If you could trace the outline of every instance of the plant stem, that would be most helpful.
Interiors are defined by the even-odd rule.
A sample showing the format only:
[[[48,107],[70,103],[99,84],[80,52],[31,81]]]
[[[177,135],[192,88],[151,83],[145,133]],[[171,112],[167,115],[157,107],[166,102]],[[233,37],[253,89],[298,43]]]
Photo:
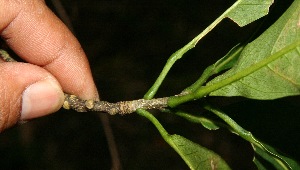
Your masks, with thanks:
[[[154,97],[162,83],[169,71],[176,61],[180,59],[186,52],[195,47],[198,42],[205,36],[223,20],[230,11],[234,8],[236,3],[238,3],[238,1],[228,9],[221,15],[212,23],[204,30],[197,36],[191,41],[183,47],[171,55],[164,67],[158,78],[157,78],[155,82],[152,86],[144,96],[144,99],[150,99]]]
[[[186,159],[184,155],[182,155],[182,153],[178,148],[172,139],[172,135],[169,134],[160,123],[151,113],[147,111],[142,109],[138,109],[137,112],[139,115],[143,116],[152,122],[152,124],[156,127],[163,138],[181,157],[186,161]]]
[[[163,98],[159,98],[148,100],[143,99],[128,101],[122,101],[114,103],[110,103],[106,101],[105,101],[83,100],[74,95],[65,94],[65,100],[63,106],[66,109],[72,109],[77,111],[78,112],[96,111],[109,113],[111,115],[120,114],[124,115],[125,114],[129,114],[134,112],[138,109],[142,108],[143,109],[160,109],[166,107],[167,107],[167,103],[168,97]]]
[[[195,91],[201,87],[212,75],[217,74],[222,71],[228,69],[233,68],[231,67],[235,64],[239,57],[241,53],[244,48],[244,46],[243,44],[239,44],[235,46],[227,53],[227,54],[215,63],[206,68],[198,80],[190,86],[184,90],[182,91],[184,92],[180,93],[182,95],[194,92]]]
[[[136,111],[139,115],[143,116],[152,122],[155,127],[157,128],[161,135],[164,139],[165,141],[169,143],[169,141],[170,141],[168,136],[169,136],[168,132],[167,132],[157,119],[149,112],[143,109],[137,109]]]
[[[15,62],[15,61],[7,52],[7,51],[0,49],[0,56],[4,61],[9,62]]]

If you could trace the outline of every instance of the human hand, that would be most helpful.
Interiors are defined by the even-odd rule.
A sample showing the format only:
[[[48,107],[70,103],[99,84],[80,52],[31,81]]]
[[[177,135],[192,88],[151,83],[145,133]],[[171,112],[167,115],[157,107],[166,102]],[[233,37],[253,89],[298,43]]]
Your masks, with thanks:
[[[62,106],[64,98],[64,92],[76,95],[83,99],[98,99],[98,93],[92,77],[88,61],[79,43],[76,39],[63,23],[50,11],[42,0],[0,0],[0,36],[15,53],[28,63],[14,62],[5,62],[0,60],[0,132],[14,125],[20,120],[27,120],[47,115],[56,111]]]

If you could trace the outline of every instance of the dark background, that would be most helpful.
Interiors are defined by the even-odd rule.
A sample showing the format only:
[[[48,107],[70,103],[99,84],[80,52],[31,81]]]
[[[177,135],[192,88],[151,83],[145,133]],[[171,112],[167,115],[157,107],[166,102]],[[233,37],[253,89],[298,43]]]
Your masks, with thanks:
[[[142,98],[159,74],[169,56],[187,43],[204,29],[236,1],[230,0],[190,0],[139,1],[127,0],[122,1],[72,0],[61,0],[70,19],[75,33],[87,54],[102,100],[113,102],[124,100],[130,100]],[[0,169],[111,169],[111,158],[99,113],[78,113],[71,111],[60,110],[52,115],[34,120],[6,131],[0,135]],[[223,109],[244,128],[251,131],[254,135],[273,146],[299,160],[300,143],[300,114],[299,97],[293,97],[270,101],[258,101],[239,98],[214,98],[209,99]],[[216,61],[228,52],[237,43],[247,40],[251,34],[263,22],[262,28],[266,28],[273,22],[285,11],[292,1],[276,1],[271,10],[271,14],[266,18],[261,19],[250,25],[240,28],[229,19],[225,20],[202,40],[197,46],[176,63],[157,94],[158,97],[175,95],[194,82],[205,68]],[[122,116],[108,116],[119,152],[122,169],[189,169],[182,160],[165,142],[151,123],[146,119],[136,114]],[[233,169],[256,169],[252,162],[253,152],[250,145],[239,137],[223,129],[216,131],[205,130],[201,125],[194,124],[170,114],[162,113],[155,113],[168,132],[179,134],[214,151],[222,156]],[[46,1],[50,8],[57,12],[53,5],[52,1]],[[196,107],[197,103],[191,103],[189,107]],[[198,110],[202,114],[204,110]]]

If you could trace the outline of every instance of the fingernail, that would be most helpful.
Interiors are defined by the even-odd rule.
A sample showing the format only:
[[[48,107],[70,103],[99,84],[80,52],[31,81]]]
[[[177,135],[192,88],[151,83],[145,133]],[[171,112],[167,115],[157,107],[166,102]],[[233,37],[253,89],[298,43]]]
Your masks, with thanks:
[[[64,96],[60,86],[57,81],[51,78],[47,78],[45,79],[37,82],[27,87],[23,93],[22,98],[22,107],[20,120],[26,120],[43,116],[54,112],[58,110],[61,106],[63,102]]]

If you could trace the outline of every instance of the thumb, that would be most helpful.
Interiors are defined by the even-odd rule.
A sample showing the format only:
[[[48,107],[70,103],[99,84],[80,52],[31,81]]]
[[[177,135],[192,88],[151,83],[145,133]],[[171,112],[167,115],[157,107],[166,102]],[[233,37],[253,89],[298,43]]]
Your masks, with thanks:
[[[57,80],[48,72],[44,69],[40,67],[33,65],[25,63],[13,62],[2,62],[0,65],[0,94],[1,98],[0,103],[0,132],[14,125],[20,120],[27,120],[43,116],[52,113],[56,111],[62,106],[64,97],[63,92]]]

